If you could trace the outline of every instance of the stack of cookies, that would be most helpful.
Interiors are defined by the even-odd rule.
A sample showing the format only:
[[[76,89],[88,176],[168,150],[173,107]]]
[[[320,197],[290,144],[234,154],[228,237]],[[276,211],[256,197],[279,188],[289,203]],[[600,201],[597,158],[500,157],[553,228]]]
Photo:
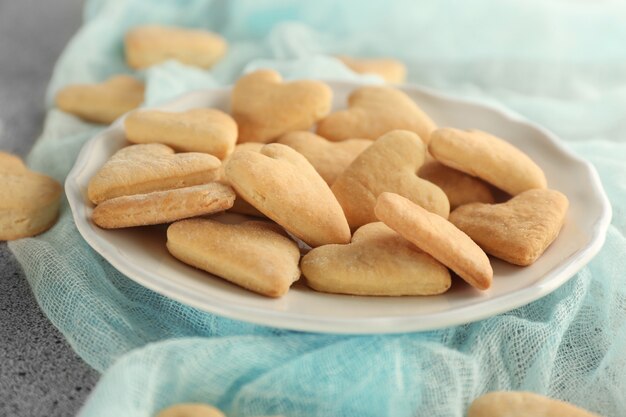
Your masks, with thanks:
[[[563,225],[568,205],[566,196],[548,188],[543,171],[527,155],[504,140],[484,132],[439,127],[409,96],[391,86],[363,86],[350,93],[346,109],[331,113],[332,91],[324,82],[308,80],[285,82],[272,70],[260,70],[241,77],[232,89],[230,114],[206,108],[177,113],[152,110],[134,110],[124,120],[125,134],[131,145],[117,151],[91,180],[87,194],[94,205],[93,222],[104,229],[171,223],[167,231],[167,248],[176,259],[260,294],[275,298],[284,295],[302,275],[309,287],[322,292],[375,296],[430,295],[445,293],[457,277],[478,290],[487,290],[492,284],[493,272],[488,255],[522,266],[531,265],[555,239]],[[225,210],[246,215],[246,220],[232,225],[212,215]]]

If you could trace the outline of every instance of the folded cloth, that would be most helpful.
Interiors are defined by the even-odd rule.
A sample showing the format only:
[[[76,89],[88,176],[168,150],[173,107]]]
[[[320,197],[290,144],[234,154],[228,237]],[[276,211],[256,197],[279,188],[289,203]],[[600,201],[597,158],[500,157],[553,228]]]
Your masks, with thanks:
[[[47,94],[50,107],[59,88],[70,83],[100,81],[113,74],[131,72],[124,62],[122,39],[127,28],[147,22],[207,28],[227,37],[230,47],[225,59],[208,72],[169,61],[136,74],[147,81],[146,106],[160,103],[187,91],[231,83],[244,71],[262,67],[276,68],[287,78],[315,77],[363,80],[332,55],[393,56],[406,62],[410,81],[462,95],[503,103],[559,134],[570,148],[596,165],[614,208],[614,216],[603,251],[586,267],[554,293],[526,306],[476,323],[429,332],[381,336],[314,335],[262,327],[198,311],[145,289],[116,271],[83,241],[76,229],[66,202],[56,227],[38,237],[11,242],[9,246],[19,260],[41,308],[85,361],[104,375],[79,415],[152,417],[160,408],[182,401],[206,402],[219,406],[231,416],[277,415],[294,416],[463,416],[470,401],[485,391],[506,389],[529,390],[564,399],[606,416],[621,416],[626,408],[626,363],[622,352],[626,342],[626,162],[626,47],[626,4],[618,2],[572,2],[536,0],[476,0],[460,3],[451,0],[310,2],[251,0],[87,0],[85,7],[85,22],[58,61]],[[43,132],[28,160],[30,166],[63,181],[84,142],[102,129],[51,108]]]

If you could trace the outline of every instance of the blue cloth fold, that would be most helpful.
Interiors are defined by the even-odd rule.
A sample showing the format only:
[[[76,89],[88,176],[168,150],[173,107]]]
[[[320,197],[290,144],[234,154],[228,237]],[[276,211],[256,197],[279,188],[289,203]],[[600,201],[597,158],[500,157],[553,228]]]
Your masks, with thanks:
[[[85,6],[85,22],[58,61],[46,97],[51,108],[56,91],[68,83],[100,81],[115,73],[132,73],[124,62],[122,40],[127,28],[147,22],[207,28],[222,33],[231,44],[226,58],[208,72],[170,61],[135,74],[147,80],[146,105],[156,105],[187,91],[232,83],[242,72],[266,66],[279,70],[287,79],[303,77],[380,80],[355,74],[332,56],[338,53],[366,56],[392,56],[407,62],[409,81],[478,99],[501,102],[559,134],[573,150],[596,165],[613,205],[614,215],[604,249],[591,263],[555,292],[525,307],[472,324],[428,332],[385,336],[315,335],[279,330],[227,319],[190,308],[145,289],[116,271],[81,240],[65,202],[58,225],[43,235],[10,243],[43,310],[85,361],[105,374],[79,415],[84,417],[128,415],[146,417],[173,403],[185,401],[209,402],[223,408],[230,416],[281,415],[290,416],[463,416],[471,399],[493,389],[521,389],[535,391],[568,400],[606,416],[621,416],[626,408],[626,364],[622,353],[626,340],[626,219],[626,47],[626,5],[620,2],[502,1],[475,0],[461,3],[450,0],[312,2],[248,0],[88,0]],[[29,157],[29,166],[63,180],[84,143],[102,129],[50,108],[42,135]]]

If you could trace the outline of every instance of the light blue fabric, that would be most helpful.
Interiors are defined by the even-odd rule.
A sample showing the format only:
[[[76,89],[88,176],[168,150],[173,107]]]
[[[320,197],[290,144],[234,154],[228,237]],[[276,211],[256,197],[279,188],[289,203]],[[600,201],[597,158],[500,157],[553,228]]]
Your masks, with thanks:
[[[614,215],[605,247],[593,261],[560,289],[533,304],[477,323],[430,332],[401,335],[348,337],[304,334],[261,327],[206,314],[153,293],[121,275],[86,245],[76,230],[66,203],[57,226],[39,237],[13,242],[9,245],[24,268],[40,306],[84,360],[105,374],[80,414],[84,417],[151,416],[164,406],[183,401],[207,402],[223,408],[230,416],[281,415],[290,416],[463,416],[470,401],[483,392],[498,389],[533,390],[573,402],[607,416],[622,416],[626,407],[626,260],[626,8],[620,1],[475,0],[470,2],[444,0],[381,2],[350,1],[176,0],[90,0],[85,5],[85,23],[59,60],[48,90],[48,105],[59,88],[69,83],[99,81],[115,73],[126,72],[121,41],[126,28],[142,23],[157,22],[213,29],[229,38],[229,54],[209,73],[170,61],[137,74],[147,81],[146,105],[161,103],[185,91],[230,83],[246,69],[272,66],[289,78],[307,77],[360,78],[330,56],[339,53],[368,56],[394,56],[408,63],[410,81],[458,94],[503,103],[559,134],[575,151],[596,165],[613,205]],[[83,143],[101,129],[51,108],[41,137],[28,159],[30,166],[63,180]]]

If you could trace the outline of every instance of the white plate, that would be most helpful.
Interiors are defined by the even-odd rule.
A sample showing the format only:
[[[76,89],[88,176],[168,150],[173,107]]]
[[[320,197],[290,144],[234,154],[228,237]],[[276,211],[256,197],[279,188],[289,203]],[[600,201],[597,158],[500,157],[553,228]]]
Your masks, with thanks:
[[[421,88],[406,85],[401,89],[414,99],[440,126],[482,129],[504,138],[527,153],[545,172],[550,187],[563,192],[571,203],[561,234],[537,262],[527,268],[518,267],[493,259],[494,277],[492,289],[484,292],[477,291],[457,279],[448,293],[431,297],[368,297],[332,295],[314,292],[298,281],[282,299],[268,299],[181,263],[168,254],[165,244],[165,226],[112,230],[102,230],[91,223],[92,206],[86,196],[88,181],[113,153],[127,144],[123,131],[122,119],[85,144],[65,184],[66,192],[78,230],[91,246],[121,272],[141,285],[188,305],[226,317],[270,326],[306,331],[341,333],[392,333],[434,329],[475,321],[519,307],[546,295],[563,284],[588,262],[601,249],[611,217],[611,208],[595,169],[566,149],[554,135],[506,110],[452,97]],[[229,88],[190,93],[160,108],[173,111],[202,107],[229,108]],[[346,82],[328,82],[334,92],[334,108],[345,107],[346,97],[358,84]]]

